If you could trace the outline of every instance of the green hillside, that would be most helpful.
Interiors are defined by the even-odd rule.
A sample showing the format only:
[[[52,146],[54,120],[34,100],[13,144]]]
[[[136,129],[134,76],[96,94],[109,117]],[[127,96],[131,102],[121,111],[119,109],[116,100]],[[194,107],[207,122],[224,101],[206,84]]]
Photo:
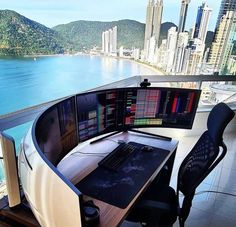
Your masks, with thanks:
[[[95,46],[101,47],[101,40],[102,32],[107,30],[115,26],[118,28],[118,47],[123,46],[126,48],[130,48],[134,47],[143,49],[145,28],[145,24],[132,20],[124,20],[109,22],[87,21],[77,21],[57,26],[51,29],[41,24],[31,20],[11,10],[0,10],[0,55],[12,55],[17,56],[19,55],[56,54],[68,52],[73,53],[79,51],[88,50]],[[162,24],[161,31],[161,39],[166,38],[168,29],[173,26],[176,26],[172,23],[167,22]]]
[[[64,42],[62,37],[59,36],[55,31],[25,17],[13,11],[7,10],[0,10],[0,55],[22,55],[45,54],[56,54],[64,52],[63,45]]]
[[[142,49],[144,42],[145,24],[132,20],[119,20],[121,21],[108,22],[86,21],[78,21],[72,22],[68,24],[59,25],[53,28],[56,31],[62,36],[71,41],[73,44],[74,51],[80,51],[84,49],[90,49],[94,46],[98,46],[101,47],[101,42],[102,32],[107,30],[117,25],[118,33],[118,47],[123,46],[126,48],[130,48],[134,47]],[[172,23],[167,22],[162,24],[161,31],[161,39],[166,38],[167,36],[167,32],[170,27],[176,26]]]
[[[119,21],[109,22],[87,21],[78,21],[72,22],[68,24],[59,25],[53,28],[56,31],[61,35],[68,39],[73,43],[73,47],[75,51],[80,51],[84,49],[90,49],[94,46],[101,46],[101,42],[102,32],[107,30],[117,25],[118,33],[118,46],[123,46],[127,48],[136,47],[142,47],[143,45],[145,25],[136,21],[128,20],[121,20]]]

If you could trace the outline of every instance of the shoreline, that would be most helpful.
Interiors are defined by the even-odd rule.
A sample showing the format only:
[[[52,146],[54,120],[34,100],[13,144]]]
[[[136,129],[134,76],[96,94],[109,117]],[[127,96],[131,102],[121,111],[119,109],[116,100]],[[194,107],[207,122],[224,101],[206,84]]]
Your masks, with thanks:
[[[94,56],[98,57],[114,59],[121,60],[126,60],[136,64],[141,65],[149,69],[150,70],[152,70],[154,74],[152,75],[158,75],[162,76],[166,75],[165,72],[158,68],[145,62],[139,61],[140,60],[135,60],[131,58],[120,57],[116,56],[117,57],[111,56],[106,56],[95,54],[91,54],[79,52],[75,54],[51,54],[47,55],[43,54],[28,55],[18,56],[4,56],[3,58],[7,57],[12,58],[32,58],[35,60],[37,60],[37,58],[44,57],[65,57],[82,56]],[[1,56],[0,58],[1,60]]]

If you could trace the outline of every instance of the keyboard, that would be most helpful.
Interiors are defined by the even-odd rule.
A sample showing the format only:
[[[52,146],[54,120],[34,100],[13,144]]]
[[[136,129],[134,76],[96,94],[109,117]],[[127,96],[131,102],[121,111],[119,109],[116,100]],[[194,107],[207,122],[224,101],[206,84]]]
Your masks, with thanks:
[[[98,166],[111,170],[117,171],[117,170],[122,164],[136,149],[136,147],[132,145],[126,143],[122,143],[117,147],[108,155],[98,163]]]

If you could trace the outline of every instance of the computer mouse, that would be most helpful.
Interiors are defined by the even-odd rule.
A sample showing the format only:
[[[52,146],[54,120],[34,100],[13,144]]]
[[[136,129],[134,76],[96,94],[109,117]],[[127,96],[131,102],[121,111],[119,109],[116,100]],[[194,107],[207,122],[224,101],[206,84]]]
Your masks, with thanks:
[[[141,149],[141,151],[146,152],[152,152],[153,151],[153,147],[146,145],[147,146],[143,146]]]

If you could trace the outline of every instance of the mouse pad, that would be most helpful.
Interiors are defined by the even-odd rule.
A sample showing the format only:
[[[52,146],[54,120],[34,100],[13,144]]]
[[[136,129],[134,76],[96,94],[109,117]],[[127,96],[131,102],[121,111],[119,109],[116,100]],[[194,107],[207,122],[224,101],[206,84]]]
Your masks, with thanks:
[[[122,164],[117,170],[118,171],[107,170],[101,167],[98,167],[87,176],[80,181],[76,186],[82,193],[86,195],[102,201],[120,208],[126,208],[140,190],[155,171],[168,155],[170,151],[158,148],[153,147],[153,150],[150,152],[145,152],[140,150],[145,145],[133,142],[128,142],[137,148]]]

